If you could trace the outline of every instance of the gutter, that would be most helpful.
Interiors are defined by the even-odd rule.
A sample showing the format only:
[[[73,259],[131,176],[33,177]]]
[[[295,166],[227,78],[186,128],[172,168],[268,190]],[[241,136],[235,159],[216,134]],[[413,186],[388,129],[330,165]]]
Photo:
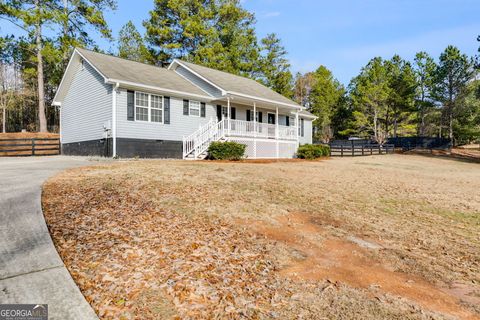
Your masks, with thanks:
[[[116,150],[117,144],[117,140],[116,142],[117,134],[116,112],[117,110],[117,88],[118,90],[120,84],[118,82],[114,84],[112,84],[113,91],[112,89],[112,143],[112,157],[115,158],[117,157],[117,148]]]
[[[301,110],[302,108],[301,106],[293,104],[290,104],[278,101],[268,99],[249,95],[236,92],[232,91],[227,91],[227,95],[230,94],[230,95],[242,97],[250,99],[255,100],[261,101],[269,103],[276,105],[281,105],[286,106],[297,109]]]
[[[192,97],[203,100],[209,101],[213,100],[211,96],[202,95],[190,93],[159,87],[147,85],[115,79],[105,79],[105,83],[115,85],[122,85],[122,86],[142,88],[147,90],[151,90],[164,92],[173,94],[175,96],[187,96]]]

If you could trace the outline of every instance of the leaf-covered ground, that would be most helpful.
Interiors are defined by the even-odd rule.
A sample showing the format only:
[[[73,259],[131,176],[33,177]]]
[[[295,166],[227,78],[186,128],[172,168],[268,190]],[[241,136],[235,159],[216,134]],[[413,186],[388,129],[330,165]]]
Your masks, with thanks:
[[[476,306],[480,277],[480,197],[480,169],[477,164],[415,156],[395,155],[349,159],[335,159],[317,162],[234,163],[164,161],[125,161],[69,170],[49,180],[44,186],[43,203],[46,219],[57,249],[82,292],[101,318],[148,319],[190,318],[247,319],[385,319],[478,318]]]

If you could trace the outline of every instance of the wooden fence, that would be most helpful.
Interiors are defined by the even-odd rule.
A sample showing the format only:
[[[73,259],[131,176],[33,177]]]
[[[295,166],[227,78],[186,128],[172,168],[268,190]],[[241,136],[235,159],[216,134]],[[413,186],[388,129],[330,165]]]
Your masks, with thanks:
[[[5,139],[0,139],[0,156],[37,156],[56,155],[60,154],[60,138],[27,138]]]
[[[408,151],[414,149],[438,150],[451,150],[452,146],[451,140],[446,138],[429,137],[412,136],[414,137],[406,137],[388,138],[387,143],[392,144],[397,148],[402,148],[403,151]]]
[[[330,144],[330,156],[338,156],[342,157],[347,156],[360,156],[375,155],[390,154],[394,153],[394,149],[395,149],[393,144],[386,144],[382,145],[376,144],[363,144],[359,145],[359,144],[352,143],[350,144]]]

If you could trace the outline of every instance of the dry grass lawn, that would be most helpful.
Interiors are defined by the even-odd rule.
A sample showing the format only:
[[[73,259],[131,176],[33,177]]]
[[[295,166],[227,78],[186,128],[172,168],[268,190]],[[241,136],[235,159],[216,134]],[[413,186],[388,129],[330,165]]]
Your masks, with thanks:
[[[480,164],[412,155],[390,155],[355,158],[341,158],[312,162],[234,163],[167,161],[123,161],[69,170],[49,180],[44,186],[43,203],[46,219],[57,249],[81,290],[101,318],[145,319],[150,318],[180,318],[203,319],[211,318],[292,319],[480,319]]]

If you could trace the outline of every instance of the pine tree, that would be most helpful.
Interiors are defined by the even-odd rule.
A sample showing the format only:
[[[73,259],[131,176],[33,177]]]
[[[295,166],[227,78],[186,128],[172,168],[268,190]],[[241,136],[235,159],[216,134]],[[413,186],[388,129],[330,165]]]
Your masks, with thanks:
[[[118,46],[118,53],[119,57],[140,62],[146,62],[148,59],[148,51],[145,45],[142,37],[136,28],[132,21],[128,21],[122,28],[119,33]]]
[[[453,126],[454,135],[458,144],[468,144],[475,141],[480,142],[480,80],[475,80],[468,83],[464,89],[459,94],[456,105],[456,115]]]
[[[259,48],[255,31],[255,19],[254,15],[243,8],[240,3],[240,0],[216,0],[214,23],[218,36],[218,40],[221,47],[220,56],[208,58],[211,62],[205,65],[232,73],[249,77],[254,79],[258,79],[261,73],[260,58]]]
[[[57,22],[61,27],[59,37],[60,49],[62,57],[63,67],[66,67],[71,52],[74,47],[81,46],[91,46],[95,44],[86,28],[92,28],[101,34],[101,36],[107,39],[112,39],[111,31],[105,19],[104,14],[106,10],[116,10],[116,0],[62,0],[58,5]]]
[[[411,66],[410,63],[404,60],[396,54],[392,59],[386,62],[386,66],[389,90],[388,105],[385,122],[387,135],[390,134],[389,126],[393,121],[393,137],[397,137],[399,126],[402,122],[405,127],[408,118],[414,110],[414,101],[416,85],[415,75]]]
[[[182,0],[178,1],[156,0],[154,8],[150,13],[150,18],[143,23],[146,29],[146,41],[150,54],[152,63],[170,62],[172,59],[179,58],[209,67],[257,79],[260,70],[259,61],[259,50],[254,27],[255,21],[254,15],[241,7],[239,0]]]
[[[321,66],[313,73],[314,81],[309,99],[310,101],[310,107],[309,111],[318,117],[314,122],[317,135],[323,142],[328,143],[334,134],[334,129],[332,126],[332,121],[335,114],[341,106],[345,92],[345,90],[341,84],[334,78],[332,73],[325,66]]]
[[[434,60],[427,53],[422,51],[416,54],[414,61],[414,67],[417,85],[416,94],[416,104],[419,115],[419,121],[417,133],[421,136],[426,136],[426,118],[435,105],[433,99],[433,93],[435,78],[435,71],[437,67]]]
[[[474,76],[474,66],[473,59],[468,58],[467,55],[461,53],[458,48],[449,45],[441,55],[440,54],[439,64],[436,71],[436,77],[434,93],[436,98],[442,105],[444,115],[447,121],[448,130],[448,136],[454,143],[454,121],[458,111],[457,98],[460,93],[473,78]]]
[[[214,0],[181,0],[177,1],[163,0],[154,0],[154,9],[150,11],[150,18],[143,22],[146,32],[146,39],[151,55],[151,62],[155,63],[168,62],[176,58],[183,58],[193,55],[200,50],[203,45],[209,45],[204,42],[216,41],[215,30],[212,23],[215,12],[214,6],[215,4]]]
[[[24,30],[30,35],[32,35],[35,42],[36,65],[38,96],[38,106],[39,132],[47,132],[47,125],[45,113],[45,96],[44,73],[43,69],[44,61],[43,32],[42,31],[44,27],[53,23],[55,18],[55,13],[58,8],[58,2],[54,0],[28,0],[24,1],[10,0],[0,2],[0,12],[4,18],[6,18]]]
[[[281,44],[280,39],[274,34],[269,34],[261,41],[262,45],[262,53],[263,53],[261,66],[262,74],[260,80],[267,86],[271,88],[275,91],[289,98],[293,96],[292,86],[293,78],[289,69],[290,65],[287,58],[286,59],[287,52]]]
[[[380,120],[385,119],[388,103],[389,91],[387,73],[384,62],[380,57],[376,57],[369,62],[361,71],[359,75],[353,79],[350,85],[350,91],[352,102],[355,108],[353,115],[356,118],[354,124],[356,128],[357,132],[365,134],[372,134],[375,140],[382,143],[386,137],[386,130],[382,129],[380,125]]]
[[[30,51],[35,53],[36,73],[37,80],[39,132],[47,132],[46,101],[46,90],[59,83],[66,63],[71,46],[79,44],[92,44],[86,28],[92,26],[106,36],[110,34],[103,16],[104,9],[108,7],[114,8],[115,0],[27,0],[23,1],[13,0],[0,1],[0,16],[24,30],[29,38],[26,42],[32,44]],[[45,37],[44,32],[46,28],[57,30],[59,35],[58,39]],[[60,47],[55,46],[60,41]],[[45,67],[50,69],[45,73]]]

